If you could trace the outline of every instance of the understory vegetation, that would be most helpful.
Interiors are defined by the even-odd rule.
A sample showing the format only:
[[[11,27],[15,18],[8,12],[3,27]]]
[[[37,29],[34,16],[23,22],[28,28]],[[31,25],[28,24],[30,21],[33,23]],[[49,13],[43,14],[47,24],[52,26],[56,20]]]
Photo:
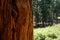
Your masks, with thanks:
[[[54,25],[43,28],[34,28],[34,40],[60,40],[60,24],[54,24]]]

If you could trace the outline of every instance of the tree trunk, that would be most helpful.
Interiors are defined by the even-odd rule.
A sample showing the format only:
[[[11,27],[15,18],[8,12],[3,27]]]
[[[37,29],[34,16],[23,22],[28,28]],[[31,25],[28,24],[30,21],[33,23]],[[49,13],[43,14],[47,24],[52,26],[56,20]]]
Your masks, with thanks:
[[[44,21],[42,21],[42,27],[46,26],[44,25]]]
[[[33,22],[32,17],[33,19],[32,14],[32,0],[0,0],[0,40],[33,40]]]

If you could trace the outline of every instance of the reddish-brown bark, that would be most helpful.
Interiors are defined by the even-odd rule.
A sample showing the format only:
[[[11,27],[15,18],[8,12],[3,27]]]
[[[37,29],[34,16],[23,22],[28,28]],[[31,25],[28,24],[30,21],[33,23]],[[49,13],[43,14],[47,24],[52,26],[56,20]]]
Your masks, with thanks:
[[[0,0],[0,40],[33,40],[33,27],[32,14],[32,7],[31,3],[32,5],[32,0]]]

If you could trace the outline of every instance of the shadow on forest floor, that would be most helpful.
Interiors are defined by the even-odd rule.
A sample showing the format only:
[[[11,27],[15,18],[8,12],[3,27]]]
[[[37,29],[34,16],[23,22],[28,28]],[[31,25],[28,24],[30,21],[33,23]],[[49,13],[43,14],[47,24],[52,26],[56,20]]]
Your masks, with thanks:
[[[50,26],[52,26],[54,24],[59,24],[60,23],[60,19],[56,20],[58,21],[54,21],[50,23],[50,22],[45,23],[43,27],[43,24],[39,23],[38,23],[36,26],[34,22],[33,25],[34,23],[34,28],[44,28]]]
[[[44,26],[41,24],[37,24],[39,25],[34,26],[34,28],[44,28],[50,26],[52,26],[54,24],[59,24],[60,22],[56,23],[50,24],[44,24]]]

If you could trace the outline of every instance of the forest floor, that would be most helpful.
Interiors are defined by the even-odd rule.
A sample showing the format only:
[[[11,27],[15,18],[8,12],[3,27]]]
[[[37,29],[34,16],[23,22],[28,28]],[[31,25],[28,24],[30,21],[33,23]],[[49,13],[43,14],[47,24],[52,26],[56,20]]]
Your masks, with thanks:
[[[43,28],[34,28],[34,40],[60,40],[60,24],[54,24],[54,25]]]

